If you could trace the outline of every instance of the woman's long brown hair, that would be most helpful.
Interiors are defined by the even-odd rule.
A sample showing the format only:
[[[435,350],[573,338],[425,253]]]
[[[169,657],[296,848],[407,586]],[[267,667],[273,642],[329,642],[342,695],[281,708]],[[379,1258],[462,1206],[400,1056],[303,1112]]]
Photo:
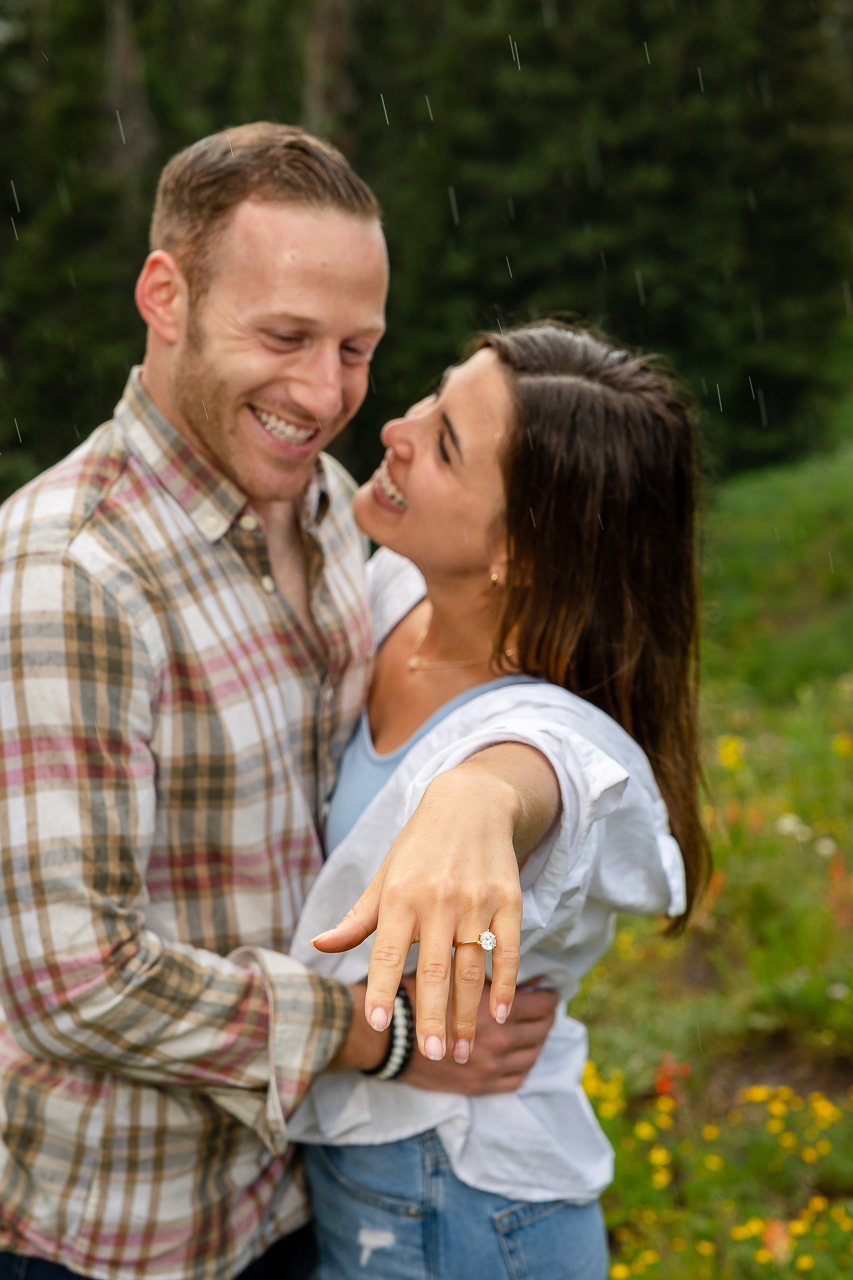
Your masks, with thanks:
[[[496,664],[510,643],[522,670],[564,687],[607,712],[639,743],[651,762],[686,868],[687,910],[671,927],[682,928],[708,879],[712,860],[697,805],[700,773],[697,720],[699,621],[695,547],[697,443],[689,412],[655,357],[632,355],[589,333],[549,321],[478,337],[476,348],[492,348],[508,376],[515,409],[514,422],[502,461],[505,487],[508,576],[494,654]]]

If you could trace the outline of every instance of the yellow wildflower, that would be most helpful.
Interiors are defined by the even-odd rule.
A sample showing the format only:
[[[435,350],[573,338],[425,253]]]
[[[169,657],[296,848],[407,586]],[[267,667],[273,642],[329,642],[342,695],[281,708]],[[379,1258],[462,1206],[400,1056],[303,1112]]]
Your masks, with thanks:
[[[757,1250],[754,1255],[754,1260],[760,1264],[765,1265],[773,1261],[773,1254],[766,1248],[762,1247]]]
[[[652,1175],[651,1181],[654,1189],[663,1189],[671,1182],[672,1178],[671,1171],[667,1168],[658,1168]]]
[[[744,738],[734,735],[724,735],[717,738],[716,745],[718,762],[727,770],[731,772],[738,772],[744,766],[744,756],[746,744]],[[853,755],[853,738],[850,738],[851,750],[846,753],[838,753]]]
[[[724,1161],[718,1154],[712,1153],[704,1157],[704,1161],[705,1167],[711,1171],[717,1171],[723,1167]]]
[[[715,1141],[719,1136],[719,1131],[718,1127],[712,1124],[703,1126],[702,1133],[703,1138],[707,1141]]]
[[[853,756],[853,736],[848,732],[844,731],[835,734],[832,739],[832,748],[834,753],[841,757],[849,757]]]
[[[807,1147],[802,1150],[801,1154],[804,1161],[808,1163],[814,1163],[819,1159],[817,1151],[812,1147]]]
[[[815,1265],[815,1260],[811,1255],[803,1254],[798,1257],[795,1262],[796,1269],[800,1271],[807,1271],[812,1269]]]
[[[652,1124],[645,1120],[640,1120],[634,1127],[634,1132],[641,1140],[650,1141],[657,1137],[657,1130]]]
[[[683,1238],[675,1237],[669,1242],[674,1252],[682,1252],[687,1247],[687,1243]]]
[[[631,1273],[630,1268],[626,1265],[622,1263],[617,1263],[610,1267],[609,1275],[612,1280],[629,1280]]]
[[[698,1253],[703,1256],[711,1256],[715,1251],[715,1246],[711,1241],[705,1240],[700,1240],[696,1242],[695,1248]]]
[[[658,1166],[662,1166],[668,1164],[672,1158],[671,1152],[663,1146],[658,1145],[649,1149],[648,1158],[651,1164]]]
[[[771,1091],[766,1085],[753,1085],[745,1091],[745,1097],[748,1102],[763,1102],[771,1097]]]

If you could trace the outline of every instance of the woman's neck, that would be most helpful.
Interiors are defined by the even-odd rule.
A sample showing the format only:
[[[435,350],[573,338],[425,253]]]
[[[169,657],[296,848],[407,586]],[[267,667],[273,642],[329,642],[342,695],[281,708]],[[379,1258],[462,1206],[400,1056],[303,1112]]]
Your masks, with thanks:
[[[426,577],[429,610],[426,634],[420,647],[419,657],[424,662],[470,661],[479,656],[487,663],[491,654],[495,629],[499,618],[500,604],[496,589],[484,590],[480,579],[436,579]]]
[[[500,606],[498,592],[479,581],[465,583],[438,581],[427,578],[428,594],[394,628],[380,648],[368,701],[368,716],[375,749],[383,754],[398,748],[441,706],[467,689],[492,680],[499,675],[489,663]]]

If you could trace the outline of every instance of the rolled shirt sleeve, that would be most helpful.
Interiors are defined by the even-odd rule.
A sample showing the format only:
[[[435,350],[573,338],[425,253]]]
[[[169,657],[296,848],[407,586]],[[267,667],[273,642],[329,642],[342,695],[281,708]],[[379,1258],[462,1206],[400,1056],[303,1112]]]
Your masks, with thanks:
[[[3,851],[0,896],[0,1000],[10,1032],[20,1048],[32,1056],[81,1065],[150,1084],[201,1091],[254,1127],[273,1152],[286,1147],[286,1120],[313,1079],[336,1053],[350,1024],[351,1000],[347,988],[270,949],[245,946],[226,956],[161,937],[146,925],[146,870],[157,827],[157,702],[165,695],[155,631],[148,635],[129,572],[105,583],[67,557],[32,557],[4,562],[0,584],[0,835]]]

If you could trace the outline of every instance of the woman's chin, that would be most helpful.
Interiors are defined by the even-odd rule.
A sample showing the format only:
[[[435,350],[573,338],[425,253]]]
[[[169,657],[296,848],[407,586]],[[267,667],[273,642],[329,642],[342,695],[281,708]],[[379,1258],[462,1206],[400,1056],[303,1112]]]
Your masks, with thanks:
[[[379,508],[373,496],[371,480],[359,488],[353,498],[353,514],[359,529],[379,546],[388,546],[393,540],[393,531],[389,526],[389,521],[381,519],[385,511]]]

